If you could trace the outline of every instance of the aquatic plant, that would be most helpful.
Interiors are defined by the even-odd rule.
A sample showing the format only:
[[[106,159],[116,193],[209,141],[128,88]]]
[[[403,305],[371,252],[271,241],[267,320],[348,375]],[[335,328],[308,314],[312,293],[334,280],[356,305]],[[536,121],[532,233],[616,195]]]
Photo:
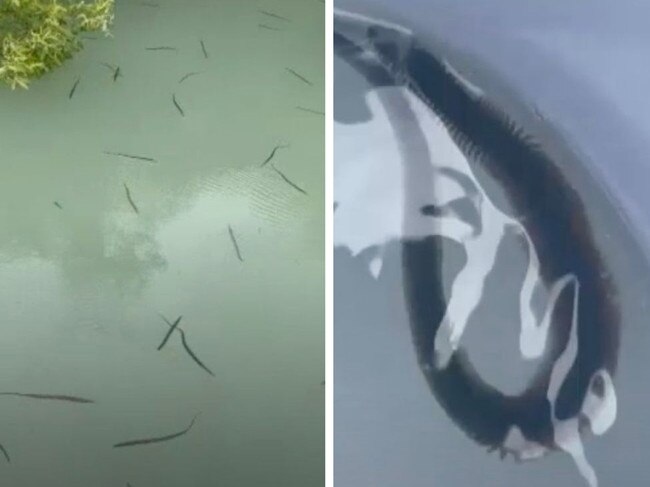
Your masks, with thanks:
[[[64,0],[0,0],[0,80],[15,89],[17,87],[27,89],[30,82],[60,66],[83,47],[79,36],[82,32],[101,31],[109,35],[109,28],[113,20],[114,0],[96,0],[91,2]]]

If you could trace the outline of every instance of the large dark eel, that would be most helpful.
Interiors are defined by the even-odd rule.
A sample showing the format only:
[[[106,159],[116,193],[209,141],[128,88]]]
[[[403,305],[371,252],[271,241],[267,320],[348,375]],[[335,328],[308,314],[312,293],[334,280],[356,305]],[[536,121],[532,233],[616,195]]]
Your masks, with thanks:
[[[472,94],[431,52],[413,43],[406,49],[390,40],[391,32],[379,27],[366,29],[366,42],[372,47],[375,57],[364,56],[364,50],[335,27],[335,52],[374,86],[406,86],[442,120],[454,140],[474,167],[479,166],[502,184],[517,219],[526,229],[539,256],[541,277],[547,286],[571,272],[580,284],[577,332],[579,346],[576,358],[560,389],[555,405],[555,418],[561,420],[578,416],[589,387],[596,389],[597,381],[591,382],[594,373],[603,368],[612,376],[616,370],[619,342],[619,318],[615,288],[593,238],[582,201],[563,175],[560,166],[497,108]],[[574,292],[562,292],[554,313],[548,349],[539,370],[524,392],[516,396],[506,395],[483,380],[473,367],[466,352],[459,348],[452,356],[446,367],[438,369],[434,363],[434,340],[447,306],[442,287],[441,266],[441,237],[433,236],[420,240],[401,241],[405,293],[412,335],[418,362],[432,392],[450,419],[473,440],[490,449],[501,448],[511,427],[516,425],[527,440],[536,442],[549,449],[556,449],[551,408],[546,395],[553,364],[566,346],[571,326]],[[412,152],[405,157],[404,169],[407,199],[411,190],[418,191],[408,181],[417,181],[421,188],[423,178],[433,179],[435,175],[421,164],[423,154]],[[403,119],[417,120],[405,100],[383,97],[382,102]],[[412,132],[422,129],[411,123],[407,134],[399,132],[404,128],[393,122],[396,138],[424,141],[424,135]],[[378,36],[387,32],[389,39],[383,42]],[[414,215],[405,215],[406,222]]]

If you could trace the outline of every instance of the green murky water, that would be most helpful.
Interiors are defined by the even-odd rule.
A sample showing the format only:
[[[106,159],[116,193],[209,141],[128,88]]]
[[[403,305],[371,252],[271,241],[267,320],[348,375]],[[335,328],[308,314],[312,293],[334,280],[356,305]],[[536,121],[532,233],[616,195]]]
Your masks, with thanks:
[[[324,116],[295,107],[324,111],[324,5],[316,0],[224,1],[157,0],[158,7],[118,0],[112,39],[87,40],[86,49],[61,69],[33,84],[28,92],[0,89],[0,224],[0,391],[75,395],[95,399],[94,405],[0,396],[0,442],[10,455],[11,464],[0,458],[0,484],[10,486],[177,487],[282,485],[305,487],[323,485],[324,471],[324,175]],[[194,354],[215,374],[210,376],[191,359],[177,332],[160,352],[156,350],[168,328],[159,313],[173,321],[182,314],[180,325]],[[189,433],[164,443],[113,449],[113,444],[126,440],[167,435],[184,430],[199,411],[200,415]],[[118,152],[153,158],[156,163],[104,154]],[[259,167],[276,145],[285,145],[265,167]],[[119,66],[121,75],[114,83],[112,71],[101,63]],[[243,260],[239,261],[227,227],[231,227]],[[288,21],[264,15],[259,8],[286,17]],[[313,84],[300,80],[284,68],[291,68]],[[146,50],[158,46],[172,46],[176,50]],[[80,80],[72,98],[68,96],[76,79]],[[184,117],[172,103],[174,93]],[[126,186],[138,213],[127,199]],[[178,84],[189,72],[199,72]]]

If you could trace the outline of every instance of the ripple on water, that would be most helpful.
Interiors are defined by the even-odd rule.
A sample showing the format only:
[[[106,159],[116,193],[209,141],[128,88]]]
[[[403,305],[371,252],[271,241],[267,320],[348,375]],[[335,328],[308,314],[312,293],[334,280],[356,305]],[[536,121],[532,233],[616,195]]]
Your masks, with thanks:
[[[297,227],[308,218],[308,206],[299,201],[305,196],[298,193],[294,194],[292,188],[285,188],[283,182],[278,180],[271,169],[250,168],[230,169],[215,175],[200,178],[196,183],[198,192],[211,194],[234,195],[247,198],[251,213],[265,223],[275,228],[288,229]]]

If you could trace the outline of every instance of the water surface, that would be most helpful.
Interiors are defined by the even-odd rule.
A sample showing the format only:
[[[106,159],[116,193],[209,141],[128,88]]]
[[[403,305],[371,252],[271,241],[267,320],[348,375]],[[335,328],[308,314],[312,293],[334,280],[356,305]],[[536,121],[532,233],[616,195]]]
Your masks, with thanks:
[[[0,484],[31,487],[44,485],[161,487],[265,484],[302,487],[322,485],[324,472],[323,234],[323,115],[295,108],[324,111],[324,7],[319,1],[275,0],[269,2],[158,0],[156,6],[118,0],[112,39],[90,34],[84,50],[66,65],[33,84],[27,92],[1,88],[0,267],[0,391],[78,395],[96,400],[93,405],[0,396],[0,443],[7,449],[12,463],[0,459]],[[174,333],[161,351],[156,350],[168,328],[160,313],[172,322],[179,316],[190,348],[215,376],[201,369],[184,350],[179,333]],[[115,443],[183,431],[200,411],[193,428],[185,435],[164,443],[115,449]],[[153,161],[114,156],[105,152],[133,154]],[[284,145],[265,166],[261,166],[276,145]],[[114,72],[102,63],[119,66],[121,75],[114,81]],[[310,85],[288,71],[287,67],[304,76]],[[77,78],[79,83],[71,99],[68,95]],[[235,250],[229,229],[234,235],[241,256]],[[175,50],[146,50],[163,45]],[[259,12],[273,12],[288,21]],[[305,192],[289,185],[283,175]]]

